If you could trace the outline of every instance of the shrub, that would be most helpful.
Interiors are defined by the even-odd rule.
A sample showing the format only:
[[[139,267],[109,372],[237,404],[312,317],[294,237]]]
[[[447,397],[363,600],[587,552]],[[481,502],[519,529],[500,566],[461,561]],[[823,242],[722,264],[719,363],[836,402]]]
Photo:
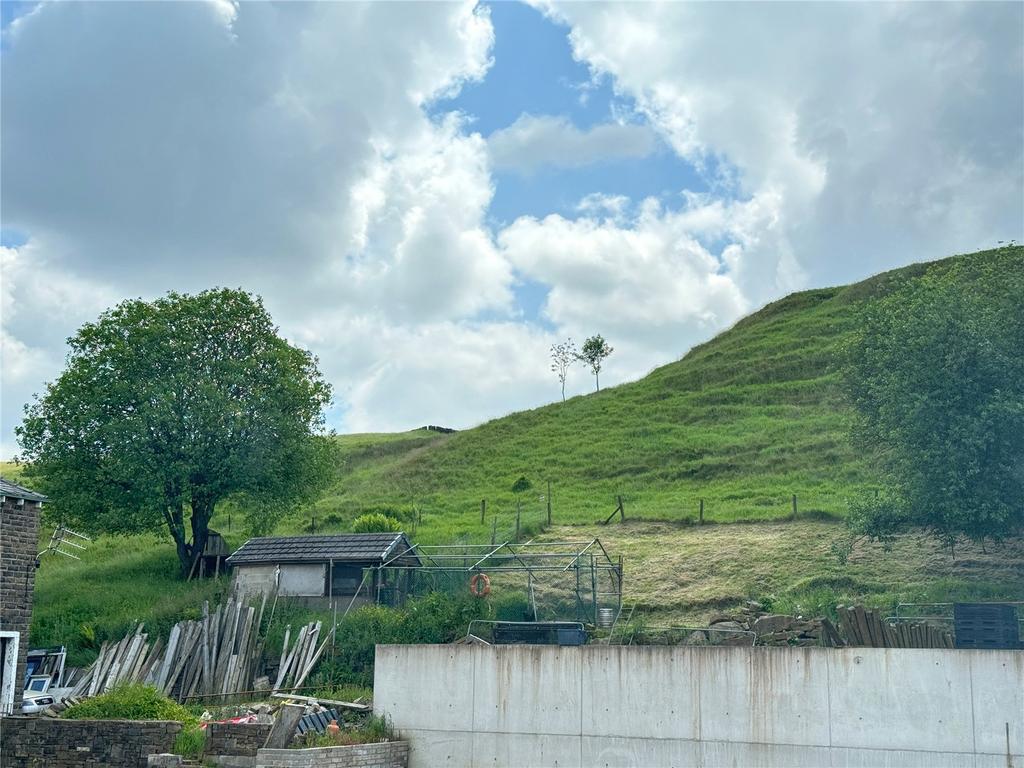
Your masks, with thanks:
[[[186,708],[163,695],[154,687],[141,684],[121,684],[103,694],[82,701],[70,707],[62,713],[62,717],[72,719],[127,720],[171,720],[181,722],[187,725],[196,725],[197,719]]]
[[[401,530],[401,523],[396,519],[388,516],[382,513],[371,513],[362,515],[354,520],[352,528],[353,532],[359,533],[380,532],[397,532]]]

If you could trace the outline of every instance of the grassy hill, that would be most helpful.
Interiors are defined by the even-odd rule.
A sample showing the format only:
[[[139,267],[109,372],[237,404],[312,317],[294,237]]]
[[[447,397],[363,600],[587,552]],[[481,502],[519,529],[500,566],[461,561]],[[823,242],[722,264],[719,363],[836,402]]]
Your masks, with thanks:
[[[510,485],[522,474],[535,488],[522,499],[530,521],[541,517],[547,480],[552,482],[554,520],[560,523],[591,523],[614,510],[616,495],[624,496],[629,517],[670,520],[695,518],[700,497],[704,499],[706,519],[722,522],[768,520],[790,515],[794,493],[801,513],[842,518],[851,495],[872,491],[879,480],[846,440],[847,411],[839,388],[839,351],[851,331],[862,303],[930,270],[948,269],[954,258],[892,271],[853,285],[800,292],[768,305],[677,361],[664,366],[638,381],[500,418],[451,436],[417,431],[380,439],[374,435],[340,438],[344,456],[335,486],[316,507],[317,519],[327,525],[343,525],[363,508],[386,506],[420,510],[424,537],[483,536],[492,522],[479,523],[480,499],[488,499],[488,513],[501,515],[501,527],[508,528],[516,504]],[[953,257],[968,266],[998,259],[1003,270],[1024,269],[1024,249],[1020,247]],[[303,510],[285,524],[297,530],[310,523],[310,510]]]
[[[419,430],[400,434],[339,436],[339,467],[334,485],[315,506],[293,510],[277,527],[280,533],[344,531],[361,512],[384,507],[396,511],[416,540],[440,544],[458,537],[487,541],[493,524],[505,532],[514,524],[516,500],[510,487],[521,474],[534,484],[521,500],[526,530],[538,530],[545,513],[547,482],[551,481],[554,524],[580,526],[611,540],[628,556],[627,587],[653,578],[670,598],[644,606],[679,617],[755,594],[774,594],[788,600],[806,599],[826,576],[829,596],[871,597],[874,602],[946,594],[1024,595],[1021,569],[966,568],[937,561],[931,547],[908,540],[900,550],[899,569],[887,557],[871,557],[848,579],[822,547],[840,534],[848,499],[878,487],[879,477],[845,439],[847,412],[839,387],[840,350],[854,327],[860,305],[929,270],[947,270],[956,258],[966,267],[964,290],[971,290],[972,266],[996,260],[1000,270],[1024,270],[1024,247],[977,253],[889,272],[854,285],[800,292],[772,303],[686,355],[638,381],[504,417],[453,435]],[[161,626],[197,607],[216,586],[177,583],[170,539],[136,537],[98,540],[80,563],[50,558],[39,571],[32,641],[71,643],[80,661],[94,644],[138,620]],[[224,506],[212,522],[234,546],[248,538],[239,510]],[[630,524],[622,527],[590,528],[610,513],[621,494]],[[744,546],[734,568],[715,568],[717,554],[742,539]],[[705,520],[714,523],[749,522],[755,525],[687,527],[697,515],[699,499],[705,499]],[[689,592],[679,577],[689,569],[702,572],[704,593]],[[793,495],[797,495],[799,514],[796,524],[768,525],[791,516]],[[487,499],[487,520],[480,522],[480,499]],[[812,555],[796,557],[802,545]],[[738,577],[762,573],[761,580]]]

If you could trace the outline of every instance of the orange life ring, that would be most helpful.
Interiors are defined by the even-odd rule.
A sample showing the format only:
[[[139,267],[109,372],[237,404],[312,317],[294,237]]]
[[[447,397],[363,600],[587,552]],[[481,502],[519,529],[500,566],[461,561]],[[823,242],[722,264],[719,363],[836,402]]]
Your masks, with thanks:
[[[477,597],[483,597],[489,595],[491,590],[489,577],[483,573],[477,573],[472,576],[469,583],[470,593]]]

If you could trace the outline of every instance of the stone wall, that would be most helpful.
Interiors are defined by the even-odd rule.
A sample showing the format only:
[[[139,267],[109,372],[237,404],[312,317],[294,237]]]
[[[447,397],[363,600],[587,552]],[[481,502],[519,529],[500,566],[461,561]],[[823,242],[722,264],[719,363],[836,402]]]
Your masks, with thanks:
[[[13,714],[20,713],[21,707],[26,658],[29,647],[29,635],[35,574],[35,559],[38,548],[40,503],[7,496],[0,506],[0,591],[0,632],[19,632],[18,657],[14,691]]]
[[[409,747],[407,743],[398,741],[373,744],[301,749],[260,749],[256,759],[256,768],[407,768]]]
[[[181,723],[170,721],[134,721],[64,720],[48,718],[13,717],[0,719],[0,766],[24,768],[137,768],[147,765],[148,754],[170,752],[182,727]]]
[[[260,748],[265,744],[273,725],[252,723],[210,723],[207,727],[207,732],[204,753],[211,756],[255,756]]]

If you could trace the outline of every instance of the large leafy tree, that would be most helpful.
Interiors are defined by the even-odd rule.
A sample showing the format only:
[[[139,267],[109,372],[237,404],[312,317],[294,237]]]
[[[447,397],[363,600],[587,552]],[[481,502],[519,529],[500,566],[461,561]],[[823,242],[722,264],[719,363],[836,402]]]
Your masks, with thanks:
[[[241,291],[216,289],[193,295],[170,294],[154,301],[127,300],[84,326],[70,339],[66,370],[28,405],[18,436],[29,471],[51,496],[56,512],[93,532],[127,533],[166,527],[174,540],[183,575],[189,574],[206,544],[209,523],[218,502],[229,498],[244,499],[265,516],[267,509],[286,510],[318,490],[326,480],[330,453],[327,438],[322,436],[323,410],[330,400],[330,388],[320,375],[315,357],[282,339],[259,298]]]
[[[936,266],[882,299],[869,303],[849,351],[846,387],[857,413],[854,435],[861,447],[880,461],[889,482],[889,489],[877,497],[854,502],[852,523],[859,533],[883,539],[914,525],[928,529],[951,546],[962,535],[979,541],[1019,533],[1024,527],[1024,248],[1010,247]]]

